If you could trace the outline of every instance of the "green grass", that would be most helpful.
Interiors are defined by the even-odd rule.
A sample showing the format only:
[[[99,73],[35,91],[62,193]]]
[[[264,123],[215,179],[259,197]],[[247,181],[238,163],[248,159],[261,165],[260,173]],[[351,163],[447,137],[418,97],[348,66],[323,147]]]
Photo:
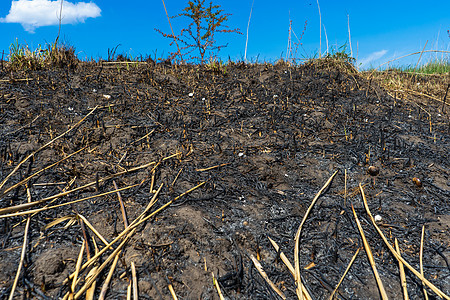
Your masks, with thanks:
[[[39,45],[35,50],[32,50],[26,45],[19,44],[17,38],[10,46],[8,58],[10,70],[39,70],[49,66],[68,67],[73,68],[79,60],[76,57],[74,48],[66,45],[58,45],[56,42],[52,44],[48,44],[44,47]]]
[[[40,70],[49,67],[65,67],[74,68],[79,61],[72,46],[60,44],[56,41],[43,47],[39,45],[35,50],[32,50],[26,45],[19,44],[17,38],[10,46],[8,58],[7,62],[11,70]],[[389,64],[380,70],[390,70],[418,74],[450,74],[450,55],[445,51],[440,51],[447,53],[439,58],[437,55],[426,62],[418,65],[413,64],[407,65],[398,64],[393,66]],[[322,60],[348,64],[348,66],[356,67],[356,60],[351,55],[346,44],[340,46],[330,47],[329,52],[319,59],[317,54],[307,58],[291,58],[287,61],[297,66],[297,61],[304,61],[301,63],[308,63],[315,62],[320,64]],[[205,66],[212,71],[226,73],[226,64],[219,59],[211,59],[204,62]],[[108,50],[108,60],[120,61],[127,62],[127,69],[139,60],[126,54],[120,54],[116,57],[114,57],[115,48],[111,57]],[[363,71],[373,71],[379,68],[371,66]],[[156,60],[163,60],[162,57]]]
[[[419,65],[416,69],[415,66],[411,66],[401,67],[400,70],[406,72],[412,73],[433,74],[442,74],[449,73],[450,71],[450,60],[448,59],[434,59],[422,65]]]
[[[9,60],[10,64],[13,69],[25,70],[29,69],[33,70],[42,68],[44,64],[45,58],[47,55],[47,50],[43,50],[40,46],[36,49],[34,51],[29,49],[28,45],[20,45],[17,39],[10,46]]]
[[[445,53],[445,55],[441,54],[439,58],[438,55],[428,56],[427,60],[422,59],[422,61],[426,61],[424,63],[404,65],[399,64],[391,66],[387,65],[388,66],[383,69],[388,70],[398,71],[402,72],[416,74],[430,75],[435,74],[435,75],[450,74],[450,56],[448,51],[440,51],[436,50],[434,52],[438,52]],[[401,58],[412,55],[417,54],[421,54],[420,52],[416,52],[402,57]],[[374,70],[374,68],[370,68],[367,70]],[[433,50],[431,50],[427,52],[433,52]],[[395,61],[393,60],[387,63]]]

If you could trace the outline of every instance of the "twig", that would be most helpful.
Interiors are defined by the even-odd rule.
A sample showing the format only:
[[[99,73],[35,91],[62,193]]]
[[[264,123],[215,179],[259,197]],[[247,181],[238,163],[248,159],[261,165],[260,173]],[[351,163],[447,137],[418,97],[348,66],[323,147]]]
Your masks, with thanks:
[[[105,62],[101,62],[106,65],[121,64],[148,64],[148,62],[144,61],[122,61],[116,62],[118,61],[113,61],[107,62],[109,61],[103,61]]]
[[[19,128],[11,132],[7,133],[6,133],[2,136],[7,136],[13,134],[14,134],[23,129],[28,127],[32,127],[30,126],[42,115],[39,115],[35,117],[30,123]],[[1,83],[3,81],[1,80],[0,80]]]
[[[54,48],[56,48],[60,35],[61,30],[62,18],[63,2],[65,1],[61,0],[59,16],[58,17],[59,24],[58,29],[58,34],[56,39]]]
[[[416,71],[417,67],[418,66],[424,51],[425,51],[426,46],[428,42],[428,40],[427,40],[423,48],[422,52],[421,52],[418,60],[413,71],[414,72]]]
[[[396,92],[406,92],[418,95],[423,96],[436,101],[444,103],[443,104],[443,108],[445,104],[450,105],[449,103],[445,103],[445,97],[443,101],[435,97],[423,93],[408,89],[403,90],[399,89],[395,90],[392,91]],[[394,98],[391,94],[389,95],[393,98]],[[447,90],[448,92],[448,89]]]
[[[197,169],[196,170],[197,172],[201,172],[210,170],[221,167],[231,164],[229,163],[223,163],[223,164],[212,166],[207,168]]]
[[[443,103],[441,110],[442,113],[445,113],[445,108],[446,100],[449,88],[450,88],[450,82],[447,87],[446,92],[443,99],[442,103]]]
[[[77,217],[81,219],[91,230],[106,246],[108,243],[108,242],[93,226],[83,215],[79,214],[77,214]]]
[[[88,278],[87,278],[86,282],[80,290],[75,294],[74,299],[77,299],[93,284],[95,280],[101,272],[109,263],[116,255],[118,255],[121,250],[128,240],[134,233],[136,229],[133,229],[127,236],[123,241],[114,251],[103,263],[103,264],[99,266],[96,270],[95,274],[93,274]]]
[[[344,182],[344,207],[346,206],[347,194],[347,169],[345,169]]]
[[[156,130],[155,129],[151,130],[151,131],[140,138],[130,144],[134,144],[142,140],[143,139],[144,139],[150,135]]]
[[[268,238],[272,245],[275,249],[279,255],[281,259],[285,264],[289,270],[292,275],[295,276],[295,270],[294,268],[284,253],[285,252],[279,252],[280,250],[280,248],[276,242],[269,237]]]
[[[127,296],[126,298],[127,300],[131,300],[132,288],[132,280],[128,280],[127,291]]]
[[[178,54],[180,57],[181,61],[183,61],[183,60],[182,56],[181,51],[177,42],[177,40],[174,33],[170,20],[170,18],[168,14],[164,0],[162,0],[166,15],[171,29],[173,38],[178,50]]]
[[[179,177],[181,173],[183,170],[183,168],[181,168],[179,172],[178,172],[171,185],[173,187],[174,186],[176,181]]]
[[[29,78],[23,78],[21,79],[8,79],[0,80],[0,82],[8,82],[23,81],[31,81],[35,79]]]
[[[323,26],[326,42],[326,53],[328,56],[329,52],[328,36],[327,38],[327,36],[325,24],[323,24]]]
[[[286,54],[286,60],[287,62],[290,57],[292,52],[292,45],[291,47],[292,39],[291,40],[292,32],[292,20],[290,18],[290,10],[289,12],[289,29],[288,40]]]
[[[82,232],[82,237],[83,235],[84,242],[86,245],[85,250],[86,248],[86,255],[87,259],[90,259],[91,255],[90,252],[89,241],[89,237],[86,231],[86,228],[82,219],[77,220],[79,221]],[[94,240],[95,242],[95,239]]]

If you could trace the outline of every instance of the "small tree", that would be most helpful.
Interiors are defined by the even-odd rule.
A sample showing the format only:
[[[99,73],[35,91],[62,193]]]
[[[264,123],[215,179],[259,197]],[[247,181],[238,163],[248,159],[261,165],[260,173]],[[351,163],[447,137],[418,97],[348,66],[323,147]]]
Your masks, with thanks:
[[[182,29],[179,35],[171,34],[167,34],[156,28],[154,29],[165,37],[173,39],[170,45],[177,44],[177,52],[171,52],[170,58],[173,59],[178,56],[183,61],[183,55],[189,55],[190,60],[199,61],[203,64],[207,58],[216,58],[219,51],[228,45],[216,45],[215,33],[233,33],[243,34],[237,29],[228,29],[228,27],[222,24],[227,21],[230,14],[224,14],[219,5],[213,5],[212,0],[209,4],[209,6],[205,6],[205,0],[194,0],[188,2],[188,6],[183,9],[183,12],[170,18],[182,17],[182,16],[190,18],[191,22],[187,27]],[[178,42],[184,46],[178,48]],[[198,56],[191,53],[198,51]]]

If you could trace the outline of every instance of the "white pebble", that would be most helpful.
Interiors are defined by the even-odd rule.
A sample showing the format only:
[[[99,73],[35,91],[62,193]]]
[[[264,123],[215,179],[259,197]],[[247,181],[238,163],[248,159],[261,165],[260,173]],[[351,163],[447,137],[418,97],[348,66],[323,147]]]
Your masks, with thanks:
[[[378,222],[382,220],[382,217],[379,215],[375,215],[375,217],[374,218],[376,222]]]
[[[188,97],[193,97],[194,93],[192,92],[188,94],[190,96]]]
[[[111,99],[111,95],[107,95],[105,94],[102,96],[106,99]]]

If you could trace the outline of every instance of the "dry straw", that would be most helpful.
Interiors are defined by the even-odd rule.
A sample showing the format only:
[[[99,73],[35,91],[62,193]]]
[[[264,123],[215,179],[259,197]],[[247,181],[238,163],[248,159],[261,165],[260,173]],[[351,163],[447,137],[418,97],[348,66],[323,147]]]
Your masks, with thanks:
[[[420,253],[419,258],[420,256],[420,272],[422,276],[424,276],[423,265],[423,252],[424,234],[424,224],[422,227],[421,238],[420,249]],[[423,286],[423,291],[425,300],[428,300],[428,295],[426,289],[425,291],[425,286],[422,282]]]
[[[19,169],[21,165],[22,165],[37,153],[44,149],[50,145],[54,142],[67,134],[77,127],[86,120],[87,116],[88,117],[95,112],[98,107],[97,105],[94,109],[93,109],[84,117],[74,125],[72,126],[66,131],[48,142],[32,153],[30,154],[17,165],[6,177],[0,184],[0,190],[1,190],[10,177]]]
[[[50,201],[87,188],[98,184],[119,176],[137,171],[157,164],[157,162],[151,162],[146,164],[123,171],[116,173],[94,181],[79,187],[36,201],[28,203],[22,204],[0,209],[0,218],[4,218],[19,215],[27,214],[32,212],[41,211],[47,209],[42,209],[33,211],[25,212],[21,214],[13,214],[5,215],[9,213],[12,213],[33,207]],[[134,185],[108,192],[103,194],[92,196],[93,198],[124,190],[133,187],[137,185]],[[162,159],[164,161],[177,156],[181,154],[178,152]],[[78,201],[83,201],[89,199],[93,199],[88,197]]]
[[[279,255],[284,264],[286,265],[293,277],[295,277],[295,270],[291,263],[284,253],[285,252],[280,251],[280,248],[276,242],[269,237],[268,238],[272,245],[275,249]],[[309,293],[303,284],[301,284],[302,291],[304,298],[306,298],[308,300],[312,300],[311,295],[310,297]]]
[[[80,249],[76,265],[75,270],[74,276],[72,280],[72,285],[71,283],[69,298],[70,300],[73,299],[78,279],[78,275],[80,271],[82,262],[83,260],[83,255],[85,248],[86,243],[83,241]]]
[[[425,278],[424,278],[422,274],[416,270],[405,260],[404,260],[388,241],[387,239],[381,230],[377,225],[371,213],[367,203],[363,188],[360,183],[360,188],[363,199],[365,209],[371,220],[375,228],[383,240],[385,244],[389,249],[390,251],[399,262],[401,262],[416,276],[427,286],[440,297],[445,299],[450,300],[450,296],[449,296],[444,293],[429,281]]]
[[[106,245],[102,250],[97,253],[82,266],[82,270],[93,264],[102,254],[106,252],[109,247],[110,249],[110,247],[128,234],[129,234],[131,230],[136,228],[141,222],[142,220],[146,220],[148,219],[156,213],[152,214],[146,218],[142,217],[151,209],[152,205],[156,202],[156,199],[159,193],[163,186],[163,184],[162,183],[158,190],[154,195],[152,199],[149,204],[141,215],[131,223],[131,225],[127,227],[111,242]],[[74,274],[71,274],[68,278],[72,278]],[[155,212],[158,212],[163,209],[161,207],[160,209]]]
[[[362,248],[358,248],[348,265],[345,271],[340,280],[333,291],[329,298],[329,300],[332,300],[335,294],[338,290],[345,277],[350,269],[358,254],[361,249]]]
[[[104,300],[108,289],[108,287],[114,273],[118,260],[120,256],[120,252],[114,259],[113,263],[110,269],[102,287],[99,297],[99,300]]]
[[[86,146],[71,154],[52,164],[38,171],[24,179],[8,188],[2,193],[3,195],[16,188],[28,182],[31,178],[35,177],[46,170],[51,168],[57,165],[75,155],[84,150],[87,146]]]
[[[134,300],[138,300],[139,299],[138,290],[138,282],[136,272],[135,262],[131,262],[132,279],[133,291],[133,298]]]
[[[400,279],[403,293],[403,299],[405,300],[409,300],[409,296],[408,295],[406,278],[404,268],[403,262],[399,261]],[[397,238],[395,238],[395,248],[398,254],[401,255],[400,252],[400,251]]]
[[[28,244],[28,232],[30,224],[31,218],[31,216],[28,216],[25,227],[24,234],[24,239],[22,248],[20,261],[18,267],[18,268],[15,279],[12,286],[9,298],[9,300],[13,300],[15,290],[19,279],[22,267],[24,263],[26,252],[26,251]],[[27,197],[29,203],[31,200],[31,194],[29,188],[27,188]]]
[[[215,287],[218,293],[219,298],[220,300],[224,300],[225,299],[223,295],[218,282],[215,277],[213,272],[211,272],[213,280],[213,284]]]
[[[108,257],[104,261],[100,266],[96,267],[91,271],[84,284],[76,293],[73,297],[76,299],[80,298],[92,285],[96,280],[96,279],[101,273],[110,263],[114,259],[121,253],[122,249],[133,235],[137,229],[137,227],[151,218],[180,198],[189,193],[204,185],[207,182],[203,182],[174,198],[144,218],[146,213],[150,210],[154,203],[156,203],[156,199],[164,184],[161,184],[159,188],[144,211],[112,241],[106,245],[91,258],[81,266],[80,271],[88,268],[94,265],[99,258],[110,248],[117,242],[122,239],[122,241]],[[62,283],[66,284],[69,280],[74,278],[75,274],[73,273]],[[68,299],[70,294],[70,293],[65,295],[64,299]],[[175,293],[172,295],[176,297]],[[171,285],[169,287],[170,290]]]
[[[388,298],[384,287],[378,272],[376,266],[372,252],[370,247],[368,243],[361,225],[353,206],[352,204],[352,209],[357,226],[359,230],[368,259],[373,271],[377,284],[379,290],[383,300],[387,300]]]
[[[0,219],[3,218],[32,214],[43,211],[49,210],[60,207],[70,205],[88,200],[104,196],[113,193],[117,193],[115,192],[126,190],[137,186],[140,184],[136,184],[132,185],[115,190],[83,198],[64,203],[47,207],[36,209],[29,210],[21,212],[10,214],[1,215],[2,214],[2,210],[0,210],[0,215]],[[43,202],[44,198],[43,200],[35,201],[33,204],[35,205]],[[14,207],[14,208],[18,208],[23,209],[24,205],[19,205]],[[61,194],[67,194],[68,192],[64,193]],[[9,208],[7,208],[3,210],[7,210]],[[32,203],[27,203],[30,204]]]
[[[172,284],[170,282],[168,285],[169,292],[170,290],[171,295],[174,300],[178,300],[178,299],[175,292]]]
[[[95,277],[90,286],[86,291],[86,294],[85,299],[88,300],[93,300],[94,298],[95,291],[96,287],[96,278],[98,275],[97,276],[98,272],[99,274],[97,266],[96,266],[91,269],[86,277],[87,282],[88,281],[93,277],[95,276]]]
[[[258,260],[251,254],[250,257],[253,263],[260,274],[263,278],[276,293],[283,299],[287,299],[283,292],[270,280],[267,274],[264,270],[262,266]]]
[[[321,188],[312,201],[306,212],[296,233],[295,240],[294,256],[295,272],[295,276],[294,276],[297,287],[296,292],[299,299],[303,299],[302,285],[301,280],[300,272],[299,251],[301,232],[303,226],[309,214],[314,206],[316,202],[323,192],[327,189],[338,172],[337,170],[328,180],[322,188]]]

